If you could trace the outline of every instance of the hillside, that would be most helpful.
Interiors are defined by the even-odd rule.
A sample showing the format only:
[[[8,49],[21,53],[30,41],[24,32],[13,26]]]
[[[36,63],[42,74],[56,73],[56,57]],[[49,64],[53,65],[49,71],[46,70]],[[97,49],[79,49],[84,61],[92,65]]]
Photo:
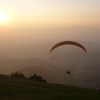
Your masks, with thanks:
[[[89,89],[80,88],[66,85],[54,84],[43,83],[39,83],[35,82],[22,79],[15,78],[8,76],[0,75],[0,100],[99,100],[100,98],[100,92],[98,91],[93,90]]]
[[[43,67],[42,65],[40,66],[33,66],[27,67],[17,71],[17,72],[21,72],[27,77],[29,77],[34,74],[42,76],[43,78],[47,80],[48,83],[58,83],[63,84],[64,82],[63,77],[61,77],[61,76],[57,70],[59,69],[56,70],[56,68],[51,68],[51,70],[49,66],[45,67],[47,66]],[[48,67],[49,67],[49,68],[48,69]]]

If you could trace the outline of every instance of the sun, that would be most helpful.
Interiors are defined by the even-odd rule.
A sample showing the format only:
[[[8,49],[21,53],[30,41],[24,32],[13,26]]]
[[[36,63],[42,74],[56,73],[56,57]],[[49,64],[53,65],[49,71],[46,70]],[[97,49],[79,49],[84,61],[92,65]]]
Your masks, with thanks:
[[[2,12],[0,12],[0,22],[2,22],[2,23],[7,21],[7,17],[6,13]]]

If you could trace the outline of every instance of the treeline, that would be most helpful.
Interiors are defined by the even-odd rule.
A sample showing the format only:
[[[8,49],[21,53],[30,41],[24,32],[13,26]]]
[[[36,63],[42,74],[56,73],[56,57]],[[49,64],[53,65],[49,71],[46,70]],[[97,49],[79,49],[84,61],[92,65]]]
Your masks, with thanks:
[[[25,77],[23,73],[22,73],[14,72],[16,73],[11,73],[11,76],[14,77],[18,78],[25,79],[33,81],[42,82],[46,83],[47,81],[46,80],[41,77],[43,76],[38,76],[35,74],[31,76],[28,78]]]

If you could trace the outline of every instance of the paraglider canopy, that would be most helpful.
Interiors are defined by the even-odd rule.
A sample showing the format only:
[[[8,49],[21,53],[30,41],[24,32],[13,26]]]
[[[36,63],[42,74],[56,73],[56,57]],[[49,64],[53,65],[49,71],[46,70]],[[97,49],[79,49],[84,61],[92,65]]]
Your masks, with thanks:
[[[53,46],[50,51],[49,53],[50,55],[51,51],[52,51],[56,48],[63,45],[74,45],[84,50],[86,54],[86,52],[87,52],[85,48],[85,47],[78,43],[73,41],[62,41],[64,42],[60,42]]]

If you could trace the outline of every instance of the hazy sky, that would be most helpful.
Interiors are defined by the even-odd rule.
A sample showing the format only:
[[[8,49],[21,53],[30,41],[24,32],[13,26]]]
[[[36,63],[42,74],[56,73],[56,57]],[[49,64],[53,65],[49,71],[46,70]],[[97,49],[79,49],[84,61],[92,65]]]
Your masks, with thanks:
[[[51,25],[64,25],[70,26],[81,25],[100,25],[100,0],[0,0],[0,11],[6,12],[8,16],[8,20],[9,24],[28,25],[26,24],[33,25]]]
[[[93,56],[89,56],[91,61],[88,63],[92,64],[91,60],[92,58],[90,57],[94,57],[99,58],[99,53],[96,52],[100,52],[100,0],[0,0],[0,59],[7,58],[36,58],[49,60],[53,58],[53,57],[59,59],[54,55],[50,55],[49,52],[52,46],[57,43],[61,41],[74,41],[82,43],[86,48],[87,52],[86,57],[88,54],[92,54],[90,51],[94,51]],[[11,68],[14,63],[15,62],[11,62]],[[97,63],[96,59],[95,61],[94,59],[94,63]],[[2,64],[0,67],[4,67],[3,69],[5,68]],[[8,66],[6,62],[3,63]],[[71,48],[70,51],[74,51]],[[89,61],[88,57],[86,60]],[[7,20],[4,19],[7,17]],[[70,52],[69,56],[70,56],[71,52]],[[61,57],[58,55],[57,53],[58,57]],[[74,58],[77,59],[77,57]]]
[[[72,40],[76,40],[74,41],[81,40],[79,41],[99,42],[100,32],[100,0],[0,0],[0,12],[4,12],[7,16],[8,17],[6,22],[2,23],[0,21],[0,48],[2,49],[0,54],[3,55],[3,53],[6,57],[6,54],[11,55],[13,51],[13,54],[18,56],[27,54],[32,55],[33,51],[38,54],[38,51],[42,49],[47,49],[47,44],[48,44],[52,43],[49,46],[46,54],[48,54],[49,50],[53,44],[59,42],[59,41]]]

